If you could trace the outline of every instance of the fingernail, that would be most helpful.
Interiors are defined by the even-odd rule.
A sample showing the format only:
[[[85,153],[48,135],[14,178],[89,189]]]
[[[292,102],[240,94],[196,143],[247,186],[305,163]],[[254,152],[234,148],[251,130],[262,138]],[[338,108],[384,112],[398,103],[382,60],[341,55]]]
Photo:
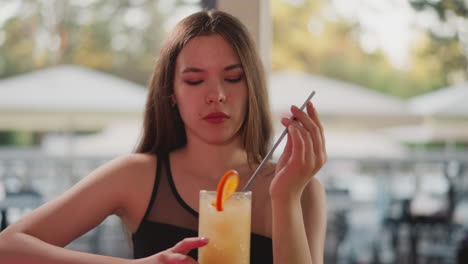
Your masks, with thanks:
[[[291,119],[289,118],[284,117],[281,119],[281,123],[288,125],[291,123]]]
[[[205,237],[201,237],[200,240],[200,241],[208,243],[209,241],[209,239]]]
[[[308,106],[313,108],[313,105],[311,101],[308,101],[307,104]]]
[[[296,110],[296,111],[300,109],[296,106],[294,105],[292,105],[291,108],[291,110]]]
[[[290,113],[283,113],[281,116],[281,118],[285,118],[290,119],[294,116]]]

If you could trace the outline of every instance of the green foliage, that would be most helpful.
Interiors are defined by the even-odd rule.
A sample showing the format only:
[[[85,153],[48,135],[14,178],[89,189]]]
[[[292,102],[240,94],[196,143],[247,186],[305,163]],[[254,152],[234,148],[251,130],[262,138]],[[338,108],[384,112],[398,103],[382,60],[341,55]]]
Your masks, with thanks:
[[[415,150],[419,150],[423,149],[429,151],[444,151],[447,147],[448,142],[442,141],[433,141],[435,142],[423,143],[410,143],[404,144],[410,149]],[[464,151],[468,150],[468,143],[464,142],[453,142],[451,146],[449,147],[452,149],[460,151]]]
[[[167,34],[164,25],[170,13],[180,6],[187,5],[184,1],[177,1],[167,9],[161,12],[158,1],[150,0],[140,1],[118,0],[96,0],[86,4],[80,4],[76,1],[53,0],[49,1],[36,1],[22,0],[17,13],[0,25],[0,35],[4,32],[4,42],[0,44],[0,78],[4,78],[44,67],[60,64],[76,64],[108,72],[141,84],[146,84],[149,77],[163,37]],[[0,9],[5,5],[0,3]]]
[[[44,67],[64,63],[82,65],[115,74],[141,84],[146,84],[149,77],[162,40],[166,33],[164,24],[171,12],[186,3],[180,0],[174,2],[174,5],[163,10],[159,7],[160,1],[148,0],[137,1],[121,0],[95,0],[86,5],[73,1],[54,0],[45,1],[21,0],[17,13],[0,24],[0,79]],[[461,81],[468,79],[466,56],[462,53],[462,46],[457,36],[447,37],[439,36],[430,30],[420,33],[423,37],[413,45],[411,67],[404,69],[395,69],[381,50],[366,53],[361,47],[359,40],[361,29],[358,21],[349,21],[342,18],[332,19],[326,15],[330,0],[310,0],[298,1],[272,0],[271,5],[273,24],[272,71],[296,70],[314,73],[371,88],[386,93],[406,98],[425,93]],[[410,0],[411,5],[421,12],[433,8],[437,13],[443,23],[447,17],[448,11],[464,17],[468,12],[463,0]],[[2,2],[0,8],[7,6]]]
[[[434,11],[437,15],[439,20],[436,26],[429,29],[428,34],[432,40],[418,56],[424,57],[435,56],[440,60],[441,67],[444,72],[444,80],[446,84],[457,82],[461,79],[465,80],[468,79],[468,67],[466,54],[462,54],[464,49],[468,52],[468,43],[463,43],[463,38],[459,35],[467,33],[457,26],[458,20],[464,20],[466,24],[468,17],[468,2],[461,0],[442,0],[438,1],[428,0],[411,0],[410,3],[414,9],[421,13]],[[450,32],[455,32],[455,34],[444,34],[444,30],[439,29],[443,26]]]
[[[379,49],[371,53],[363,51],[359,42],[360,28],[359,23],[347,21],[343,19],[336,20],[327,18],[324,14],[328,1],[322,0],[305,0],[301,6],[293,6],[282,0],[272,0],[273,31],[272,66],[273,71],[288,70],[296,70],[308,72],[352,83],[403,98],[407,98],[429,92],[446,86],[458,81],[468,79],[466,72],[466,58],[463,54],[458,40],[438,38],[431,32],[421,32],[421,41],[413,43],[412,58],[412,65],[406,69],[398,69],[391,65],[387,57]],[[445,9],[445,4],[440,7]]]
[[[33,133],[32,132],[22,131],[0,131],[0,146],[30,146],[35,144],[35,138]]]
[[[431,9],[435,10],[441,20],[445,21],[447,17],[447,11],[452,11],[459,16],[464,17],[468,17],[468,8],[465,0],[441,0],[437,1],[431,0],[410,0],[409,2],[413,8],[419,11],[422,11],[426,9]]]

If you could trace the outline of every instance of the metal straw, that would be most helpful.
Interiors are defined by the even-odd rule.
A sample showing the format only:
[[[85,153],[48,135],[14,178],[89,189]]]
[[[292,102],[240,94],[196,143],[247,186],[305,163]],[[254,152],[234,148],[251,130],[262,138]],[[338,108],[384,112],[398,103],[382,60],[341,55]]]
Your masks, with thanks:
[[[280,143],[287,133],[288,132],[288,128],[286,127],[280,136],[271,149],[262,161],[249,180],[242,190],[242,191],[246,191],[256,177],[259,173],[265,164],[266,162],[271,156]],[[308,101],[310,101],[315,94],[315,91],[312,91],[300,109],[302,111],[305,107]]]

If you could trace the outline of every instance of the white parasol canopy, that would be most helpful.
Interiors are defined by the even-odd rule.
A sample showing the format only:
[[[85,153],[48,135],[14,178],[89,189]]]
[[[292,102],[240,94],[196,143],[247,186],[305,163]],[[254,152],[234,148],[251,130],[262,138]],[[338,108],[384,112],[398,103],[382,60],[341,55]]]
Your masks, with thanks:
[[[289,113],[291,105],[301,106],[312,90],[317,91],[312,101],[317,110],[324,127],[327,151],[330,157],[343,157],[366,158],[370,157],[389,158],[401,158],[407,154],[407,149],[396,140],[378,132],[376,129],[397,124],[407,124],[413,122],[415,117],[411,115],[405,101],[391,96],[385,95],[369,89],[340,81],[329,79],[306,73],[296,72],[280,72],[271,74],[269,86],[270,99],[276,127],[277,138],[283,127],[279,122],[282,114]],[[275,152],[274,158],[278,158],[284,147],[286,142],[285,138]]]
[[[386,130],[387,135],[402,141],[424,143],[434,141],[445,142],[449,144],[458,141],[468,142],[468,82],[441,89],[436,91],[412,98],[409,102],[410,109],[414,114],[422,117],[422,121],[418,124],[394,127]]]
[[[300,72],[280,72],[271,74],[269,83],[270,89],[270,99],[273,113],[278,117],[285,113],[290,113],[289,109],[292,104],[300,106],[313,89],[317,92],[312,101],[325,125],[329,127],[337,127],[341,130],[378,128],[384,126],[400,124],[407,124],[413,122],[415,117],[411,115],[405,101],[397,98],[374,91],[370,89],[336,80],[329,79],[311,74]]]
[[[468,82],[449,87],[440,89],[423,95],[412,98],[409,102],[410,108],[412,112],[424,116],[441,117],[445,118],[449,117],[458,118],[468,118]]]
[[[108,74],[77,66],[63,65],[33,72],[9,78],[0,81],[0,130],[15,130],[54,131],[93,130],[101,129],[111,122],[118,120],[140,120],[145,103],[147,91],[144,87]]]

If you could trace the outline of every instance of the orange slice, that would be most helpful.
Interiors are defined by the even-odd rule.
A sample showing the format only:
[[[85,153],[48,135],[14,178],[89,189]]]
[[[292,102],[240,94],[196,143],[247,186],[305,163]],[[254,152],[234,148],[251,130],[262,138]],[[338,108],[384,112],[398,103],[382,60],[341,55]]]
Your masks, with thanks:
[[[231,197],[235,192],[237,188],[239,181],[239,175],[237,171],[235,170],[228,170],[223,176],[219,182],[217,187],[216,196],[216,200],[211,204],[216,207],[217,211],[223,211],[224,201]]]

